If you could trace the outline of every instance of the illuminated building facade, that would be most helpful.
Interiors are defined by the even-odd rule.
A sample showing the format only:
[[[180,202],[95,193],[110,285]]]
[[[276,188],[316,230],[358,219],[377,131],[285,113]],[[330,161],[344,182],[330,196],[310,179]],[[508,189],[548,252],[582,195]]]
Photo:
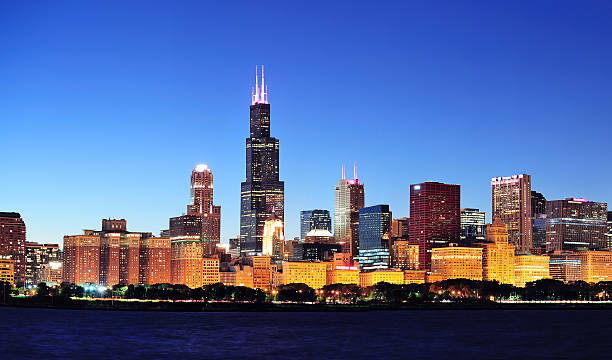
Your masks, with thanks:
[[[472,244],[476,242],[481,242],[485,240],[485,212],[472,208],[462,208],[460,212],[461,236],[460,234],[461,243],[466,244]]]
[[[254,277],[253,266],[246,265],[236,266],[235,286],[242,286],[252,288],[254,288]]]
[[[482,248],[450,246],[450,247],[436,248],[432,249],[431,258],[431,273],[436,279],[441,280],[460,278],[464,278],[472,280],[482,280],[483,272],[482,256],[483,252]]]
[[[166,283],[171,283],[171,240],[167,237],[146,237],[141,240],[140,255],[140,269],[139,273],[140,279],[138,283],[148,285]]]
[[[314,289],[319,289],[327,284],[327,264],[323,262],[295,261],[288,261],[282,263],[282,280],[283,284],[299,283],[303,283]]]
[[[269,256],[252,256],[253,270],[253,284],[254,288],[262,289],[266,290],[270,289],[272,280],[273,273],[277,271],[277,266],[272,263],[272,258]]]
[[[409,240],[409,218],[403,217],[404,218],[393,219],[391,223],[391,238],[395,240],[401,240],[405,241]]]
[[[612,249],[612,211],[608,211],[607,214],[607,234],[606,232],[607,240],[607,244],[608,249]]]
[[[220,282],[219,259],[215,257],[204,257],[203,260],[203,267],[202,265],[203,273],[203,285],[208,285],[218,283]]]
[[[203,250],[200,241],[191,239],[173,239],[171,243],[171,283],[185,285],[191,288],[195,288],[203,286]]]
[[[549,265],[549,257],[545,256],[521,253],[515,255],[515,286],[520,287],[524,287],[526,283],[542,279],[550,278]]]
[[[499,216],[495,216],[492,224],[487,225],[486,230],[487,243],[476,243],[475,246],[483,248],[482,261],[482,265],[483,271],[482,276],[484,281],[497,281],[502,284],[514,284],[515,280],[515,246],[509,243],[508,233],[505,225]]]
[[[204,255],[213,255],[216,251],[216,247],[220,242],[220,229],[221,207],[213,204],[213,174],[206,164],[199,164],[193,170],[191,176],[191,184],[190,188],[191,202],[187,207],[187,214],[201,218],[201,228],[200,233]]]
[[[327,275],[327,284],[352,284],[359,285],[359,270],[358,266],[336,265],[337,266],[332,265],[328,266]]]
[[[43,282],[42,269],[43,266],[51,261],[57,262],[62,260],[61,252],[58,244],[42,244],[34,242],[26,242],[26,283],[31,284],[38,284],[39,282]]]
[[[390,235],[392,214],[388,205],[378,205],[362,208],[359,211],[359,262],[362,270],[386,269],[390,267]]]
[[[314,229],[307,233],[305,240],[306,243],[317,243],[334,244],[336,243],[334,238],[330,231],[326,230]]]
[[[10,255],[0,255],[0,282],[6,282],[10,284],[15,284],[14,277],[15,273],[14,268],[14,261],[12,260]]]
[[[556,251],[549,255],[549,271],[552,279],[568,282],[573,282],[582,280],[581,271],[581,260],[580,253],[569,251]]]
[[[308,233],[312,230],[325,230],[331,233],[332,229],[331,222],[331,218],[328,210],[314,209],[315,210],[300,211],[300,239],[305,240]]]
[[[14,278],[15,283],[20,283],[26,281],[26,226],[19,213],[11,212],[0,212],[0,256],[10,256],[13,262],[15,271]]]
[[[375,285],[380,282],[384,282],[392,284],[404,284],[404,272],[400,270],[394,269],[379,269],[374,271],[364,272],[359,273],[359,285],[362,287],[367,287]]]
[[[88,283],[100,284],[100,236],[92,234],[90,231],[83,235],[64,236],[64,241],[63,281],[71,282],[75,284]]]
[[[404,284],[421,284],[426,282],[427,271],[425,270],[404,270]]]
[[[568,198],[564,200],[547,201],[546,206],[546,248],[548,252],[564,250],[598,250],[607,248],[607,241],[606,236],[607,226],[606,222],[607,218],[607,204],[603,203],[588,201],[582,198]]]
[[[284,236],[284,229],[283,222],[279,219],[267,219],[265,223],[262,241],[262,255],[267,256],[271,256],[276,259],[282,259],[284,255],[284,245],[285,241]]]
[[[581,280],[590,283],[597,283],[603,281],[612,281],[612,251],[580,251],[579,253],[581,264]]]
[[[419,264],[421,269],[430,269],[432,249],[439,247],[446,247],[449,243],[459,241],[460,237],[460,186],[435,182],[427,182],[410,186],[410,243],[419,245]]]
[[[359,254],[359,210],[364,207],[364,186],[357,177],[355,169],[354,172],[354,180],[349,180],[345,179],[343,166],[342,171],[342,177],[335,189],[334,235],[336,242],[342,245],[345,252],[349,252],[356,258]]]
[[[405,269],[412,269],[414,270],[419,269],[419,246],[415,244],[409,244],[409,242],[404,240],[396,240],[393,242],[391,254],[392,267],[396,268]]]
[[[47,284],[53,284],[51,283],[59,284],[62,282],[63,266],[63,261],[49,261],[49,262],[41,265],[39,282],[44,282]]]
[[[256,72],[256,84],[253,94],[250,109],[250,137],[246,139],[246,181],[241,184],[241,207],[240,228],[241,252],[252,254],[261,253],[265,221],[273,216],[284,222],[284,182],[279,180],[279,140],[270,136],[270,105],[267,98],[267,90],[264,85],[264,72],[262,66],[262,73],[261,88],[258,83],[257,68]]]
[[[522,252],[529,252],[533,245],[532,230],[531,176],[526,174],[521,174],[504,177],[491,178],[492,195],[492,212],[493,216],[500,216],[502,220],[507,226],[509,237],[509,242]]]

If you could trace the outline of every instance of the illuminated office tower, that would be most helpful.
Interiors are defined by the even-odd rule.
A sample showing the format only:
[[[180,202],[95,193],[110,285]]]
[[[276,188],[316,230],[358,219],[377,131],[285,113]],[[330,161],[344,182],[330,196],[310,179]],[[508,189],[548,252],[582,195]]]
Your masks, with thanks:
[[[405,269],[419,269],[419,246],[415,244],[409,244],[408,241],[402,240],[395,240],[391,247],[391,255],[392,267],[396,268]]]
[[[464,247],[452,246],[448,247],[433,248],[431,254],[431,271],[432,277],[437,281],[458,278],[464,278],[474,280],[482,280],[483,270],[482,257],[483,249],[474,247]]]
[[[342,177],[339,182],[335,187],[335,201],[334,224],[334,237],[337,243],[342,245],[345,252],[349,252],[356,258],[359,254],[359,210],[364,207],[364,186],[357,177],[356,170],[354,166],[354,176],[353,180],[346,180],[344,168],[342,166]]]
[[[241,206],[240,229],[241,253],[253,254],[261,253],[265,221],[273,216],[284,222],[284,182],[279,180],[279,140],[270,136],[270,106],[267,95],[267,89],[264,84],[264,71],[262,66],[261,85],[259,87],[257,69],[256,67],[256,85],[252,95],[252,102],[250,108],[250,137],[246,139],[246,181],[241,183]]]
[[[283,259],[284,251],[284,229],[283,222],[279,219],[269,219],[265,221],[262,243],[262,255],[267,256],[271,256],[276,259]]]
[[[544,279],[550,278],[549,265],[549,256],[543,256],[523,253],[523,254],[515,254],[515,286],[520,287],[524,287],[526,283]]]
[[[332,231],[331,218],[328,210],[315,209],[313,210],[300,211],[300,237],[303,242],[308,234],[311,230],[326,230],[330,232]]]
[[[504,177],[496,177],[491,179],[492,193],[492,214],[501,216],[502,220],[507,226],[509,237],[509,242],[514,245],[519,250],[525,252],[531,251],[533,242],[532,239],[532,222],[531,181],[530,175],[523,174]]]
[[[362,270],[384,269],[389,268],[391,264],[390,257],[390,235],[392,214],[388,205],[377,205],[363,208],[359,210],[359,262]]]
[[[99,279],[99,284],[106,286],[111,286],[119,284],[119,277],[121,238],[122,232],[104,232],[97,234],[100,238],[100,244],[99,267],[100,274]]]
[[[125,232],[121,237],[119,253],[119,284],[127,285],[128,284],[139,284],[140,260],[140,244],[142,235],[139,233],[129,233]]]
[[[487,242],[474,244],[475,246],[483,248],[482,262],[483,272],[483,280],[488,281],[497,281],[502,284],[514,284],[515,280],[515,246],[508,243],[508,233],[505,225],[499,216],[494,216],[493,223],[486,226],[486,238]]]
[[[458,242],[460,238],[460,186],[435,182],[426,182],[419,184],[413,184],[410,188],[410,217],[409,238],[410,243],[419,245],[419,264],[421,269],[429,269],[431,261],[431,252],[433,248],[448,246],[452,242]]]
[[[196,216],[201,218],[201,238],[204,255],[210,255],[215,254],[216,250],[216,246],[220,243],[220,230],[221,208],[220,206],[213,205],[213,174],[206,164],[199,164],[193,170],[191,176],[191,184],[190,188],[191,202],[187,207],[187,215]]]
[[[203,286],[203,251],[200,240],[186,239],[173,239],[171,243],[171,283],[185,285],[191,288],[195,288]]]
[[[100,284],[100,236],[90,231],[86,231],[84,235],[80,235],[64,236],[64,242],[63,281],[71,282],[75,284],[88,283]]]
[[[546,250],[550,252],[562,250],[598,250],[607,248],[607,241],[606,236],[607,226],[606,222],[607,218],[607,204],[603,203],[588,201],[582,198],[568,198],[564,200],[547,201],[546,206]]]
[[[476,242],[485,241],[485,212],[479,211],[479,209],[467,208],[460,209],[461,237],[461,242],[465,244],[471,244]]]
[[[273,274],[277,269],[276,265],[272,263],[270,256],[252,256],[253,266],[253,284],[254,288],[266,290],[270,289],[272,280]]]
[[[19,213],[11,212],[0,212],[0,256],[10,256],[14,267],[14,279],[15,283],[25,282],[26,278],[26,251],[25,247],[26,243],[26,227],[24,222]]]
[[[42,244],[35,242],[26,242],[26,283],[31,284],[38,284],[39,282],[43,282],[42,270],[43,266],[51,261],[57,262],[62,260],[60,248],[58,244]]]
[[[209,285],[219,283],[220,279],[219,258],[215,257],[205,257],[203,260],[203,264],[202,268],[203,274],[203,285]]]
[[[146,237],[141,240],[140,255],[140,260],[139,283],[147,285],[166,283],[171,283],[171,240],[167,237]]]
[[[581,261],[580,252],[566,251],[556,251],[549,255],[549,269],[551,278],[557,280],[568,282],[573,282],[582,280],[581,271]]]

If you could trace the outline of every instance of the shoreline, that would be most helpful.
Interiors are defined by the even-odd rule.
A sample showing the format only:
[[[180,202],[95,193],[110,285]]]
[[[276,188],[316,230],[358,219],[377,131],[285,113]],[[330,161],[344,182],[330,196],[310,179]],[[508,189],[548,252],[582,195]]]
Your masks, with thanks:
[[[152,301],[71,300],[66,302],[54,303],[48,303],[33,301],[29,299],[12,299],[8,304],[1,303],[1,307],[71,310],[137,311],[160,312],[355,312],[411,310],[416,311],[457,310],[612,310],[612,303],[582,303],[578,302],[540,303],[500,303],[496,302],[484,303],[443,303],[439,302],[414,304],[366,303],[366,304],[278,303],[265,302],[261,303],[208,302]]]

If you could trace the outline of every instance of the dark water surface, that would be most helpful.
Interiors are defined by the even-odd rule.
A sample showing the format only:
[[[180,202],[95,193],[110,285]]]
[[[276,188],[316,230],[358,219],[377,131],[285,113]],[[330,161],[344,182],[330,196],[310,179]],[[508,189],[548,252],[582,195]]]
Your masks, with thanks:
[[[612,310],[592,311],[552,310],[534,311],[470,310],[442,311],[383,311],[356,313],[338,312],[231,312],[209,313],[127,312],[7,308],[0,308],[0,359],[44,359],[67,358],[100,359],[134,358],[153,359],[285,358],[296,359],[453,359],[556,359],[611,358],[609,346],[612,330]]]

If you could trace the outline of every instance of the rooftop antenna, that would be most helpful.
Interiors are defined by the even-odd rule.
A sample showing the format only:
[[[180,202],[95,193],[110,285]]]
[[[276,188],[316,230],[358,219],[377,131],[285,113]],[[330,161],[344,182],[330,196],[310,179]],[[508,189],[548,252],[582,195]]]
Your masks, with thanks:
[[[356,163],[354,163],[354,179],[357,179],[357,172]]]
[[[341,166],[341,179],[344,180],[345,178],[345,168],[343,163]]]

